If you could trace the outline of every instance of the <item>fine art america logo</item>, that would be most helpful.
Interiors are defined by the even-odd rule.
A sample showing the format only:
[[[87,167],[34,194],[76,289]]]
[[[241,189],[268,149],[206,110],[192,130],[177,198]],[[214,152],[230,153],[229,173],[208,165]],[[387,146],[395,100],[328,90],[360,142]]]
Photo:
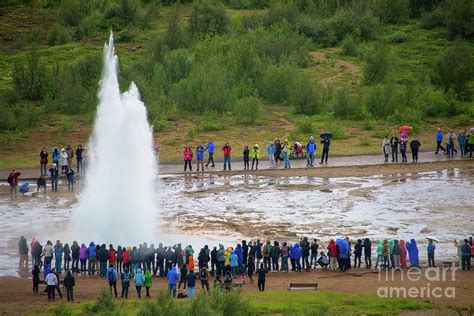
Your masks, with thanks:
[[[380,286],[377,290],[377,296],[385,298],[422,298],[426,299],[435,298],[455,298],[455,286],[449,286],[451,282],[455,282],[456,267],[454,265],[451,267],[432,267],[424,269],[417,268],[386,270],[379,270],[379,277],[377,281],[387,283],[387,286]]]

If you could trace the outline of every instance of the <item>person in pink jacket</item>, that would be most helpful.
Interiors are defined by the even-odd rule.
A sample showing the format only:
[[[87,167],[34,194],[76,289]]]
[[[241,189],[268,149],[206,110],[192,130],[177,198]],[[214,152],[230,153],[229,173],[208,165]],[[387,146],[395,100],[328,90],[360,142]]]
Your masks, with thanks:
[[[183,152],[184,160],[185,164],[184,167],[184,171],[187,171],[187,167],[189,164],[189,170],[192,171],[191,160],[192,162],[193,156],[193,152],[189,145],[186,145]]]

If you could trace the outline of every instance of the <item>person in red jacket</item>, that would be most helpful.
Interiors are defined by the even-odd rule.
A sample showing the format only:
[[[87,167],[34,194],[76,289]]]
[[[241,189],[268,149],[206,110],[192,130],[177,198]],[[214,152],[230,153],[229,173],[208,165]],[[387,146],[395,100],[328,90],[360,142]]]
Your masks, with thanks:
[[[124,269],[127,268],[130,272],[130,258],[128,250],[124,247],[123,250],[122,254],[123,264]]]
[[[116,261],[116,250],[114,249],[112,244],[110,244],[109,247],[108,258],[109,262],[109,266],[111,265],[115,267]]]
[[[16,198],[17,194],[17,188],[19,180],[18,180],[21,173],[15,170],[12,170],[7,179],[8,184],[10,185],[10,189],[11,197],[12,199]]]
[[[231,168],[231,161],[230,163],[231,149],[232,149],[229,143],[227,142],[223,148],[222,147],[224,154],[224,166],[223,170],[225,171],[226,169],[226,167],[227,165],[230,172]]]
[[[189,145],[186,145],[184,150],[183,152],[185,165],[184,166],[184,171],[187,171],[187,167],[189,164],[189,170],[192,171],[191,161],[192,161],[193,156],[193,152]]]
[[[332,239],[331,238],[328,248],[327,246],[328,252],[328,254],[330,258],[330,269],[331,271],[335,271],[337,268],[337,261],[338,255],[337,250],[337,246],[334,240]]]

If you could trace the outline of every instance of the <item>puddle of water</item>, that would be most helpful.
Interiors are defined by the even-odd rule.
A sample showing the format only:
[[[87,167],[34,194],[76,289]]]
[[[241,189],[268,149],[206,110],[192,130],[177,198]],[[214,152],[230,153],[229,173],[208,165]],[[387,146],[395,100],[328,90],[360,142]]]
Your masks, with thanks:
[[[314,177],[269,178],[260,176],[238,175],[229,177],[201,176],[182,176],[162,177],[160,187],[160,210],[157,210],[156,225],[162,233],[152,242],[156,245],[160,242],[169,245],[180,242],[184,245],[191,244],[198,249],[205,244],[213,246],[220,242],[235,244],[242,239],[273,239],[296,241],[302,235],[327,241],[332,237],[348,236],[355,239],[368,237],[372,239],[389,238],[418,239],[421,258],[426,257],[424,250],[426,245],[425,236],[437,236],[440,240],[437,246],[437,257],[454,257],[456,253],[452,240],[463,238],[473,233],[473,183],[472,170],[455,169],[415,174],[395,174],[387,176],[354,177],[325,179]],[[77,198],[74,194],[45,195],[22,197],[15,201],[10,200],[6,191],[2,188],[0,198],[0,275],[17,274],[17,238],[23,234],[29,241],[33,235],[44,244],[46,239],[71,241],[81,236],[71,236],[70,220]],[[79,243],[91,241],[78,239]]]

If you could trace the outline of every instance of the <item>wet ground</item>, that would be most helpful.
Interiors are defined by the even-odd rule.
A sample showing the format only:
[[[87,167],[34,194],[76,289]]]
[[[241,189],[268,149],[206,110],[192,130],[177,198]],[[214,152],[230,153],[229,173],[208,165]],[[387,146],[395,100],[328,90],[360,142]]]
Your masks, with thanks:
[[[301,236],[321,239],[325,243],[332,237],[348,236],[353,239],[369,237],[373,239],[386,238],[419,239],[421,256],[424,260],[425,236],[434,236],[439,238],[437,258],[450,258],[456,255],[452,240],[466,237],[473,233],[474,222],[473,209],[474,202],[473,189],[474,169],[471,163],[458,161],[451,164],[462,168],[449,168],[447,163],[408,165],[403,172],[393,172],[400,168],[396,165],[366,168],[369,173],[353,175],[347,171],[356,168],[325,168],[325,172],[332,171],[331,175],[322,177],[308,172],[282,173],[262,174],[173,174],[161,175],[156,189],[160,197],[160,206],[157,210],[156,226],[161,232],[153,242],[192,244],[201,248],[204,243],[214,246],[218,241],[234,244],[241,239],[273,239],[295,241]],[[29,241],[35,235],[43,244],[46,239],[80,240],[81,236],[68,236],[70,220],[81,184],[79,180],[77,193],[69,193],[60,182],[60,193],[27,194],[13,201],[9,198],[6,184],[0,185],[0,275],[17,273],[16,265],[10,263],[17,260],[17,240],[20,235],[25,235]]]

